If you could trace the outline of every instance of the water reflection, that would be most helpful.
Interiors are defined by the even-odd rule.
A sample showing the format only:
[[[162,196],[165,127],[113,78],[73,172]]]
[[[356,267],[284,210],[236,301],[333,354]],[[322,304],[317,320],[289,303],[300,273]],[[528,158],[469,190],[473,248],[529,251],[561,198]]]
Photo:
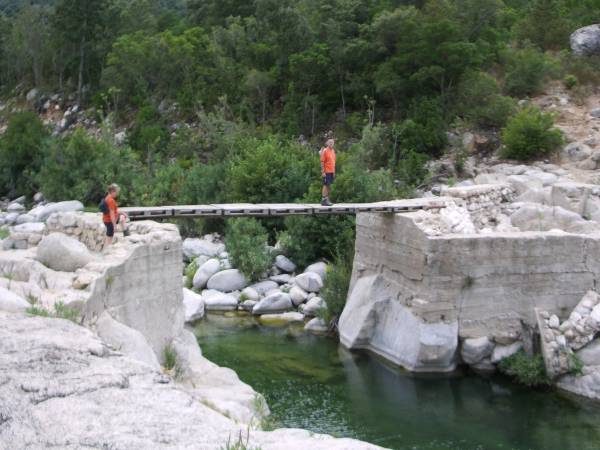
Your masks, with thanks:
[[[197,332],[204,354],[213,361],[236,370],[242,379],[265,395],[273,413],[282,426],[307,428],[314,431],[358,438],[390,448],[423,450],[452,449],[586,450],[600,449],[600,408],[597,404],[573,400],[553,393],[533,391],[516,386],[499,377],[488,379],[472,376],[413,376],[394,369],[365,353],[350,353],[333,341],[306,335],[296,330],[259,327],[250,319],[238,327],[235,320],[212,317],[198,326]]]

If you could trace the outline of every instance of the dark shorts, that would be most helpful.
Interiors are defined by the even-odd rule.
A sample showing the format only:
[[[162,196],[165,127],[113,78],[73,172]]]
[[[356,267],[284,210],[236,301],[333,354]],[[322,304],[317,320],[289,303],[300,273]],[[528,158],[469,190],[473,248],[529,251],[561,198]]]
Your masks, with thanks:
[[[324,177],[323,178],[323,185],[329,186],[333,184],[335,180],[335,174],[333,173],[326,173]]]
[[[104,222],[104,224],[106,228],[106,236],[109,237],[113,237],[114,235],[114,224],[113,226],[112,222]],[[117,225],[119,222],[120,217],[117,217]]]

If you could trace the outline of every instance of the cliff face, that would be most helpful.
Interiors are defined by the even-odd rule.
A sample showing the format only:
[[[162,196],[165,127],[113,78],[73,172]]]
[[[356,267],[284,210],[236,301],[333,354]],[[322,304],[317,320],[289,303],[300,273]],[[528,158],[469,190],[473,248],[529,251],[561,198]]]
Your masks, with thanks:
[[[350,348],[367,348],[410,370],[417,371],[452,371],[461,359],[464,341],[486,337],[491,342],[473,366],[490,369],[503,352],[513,352],[519,345],[532,346],[531,333],[537,328],[535,308],[565,317],[588,291],[594,289],[600,277],[600,266],[596,257],[600,249],[600,236],[596,234],[585,235],[556,232],[511,232],[491,231],[483,233],[426,233],[421,212],[395,215],[361,214],[357,219],[357,235],[353,275],[347,304],[340,320],[341,343]]]

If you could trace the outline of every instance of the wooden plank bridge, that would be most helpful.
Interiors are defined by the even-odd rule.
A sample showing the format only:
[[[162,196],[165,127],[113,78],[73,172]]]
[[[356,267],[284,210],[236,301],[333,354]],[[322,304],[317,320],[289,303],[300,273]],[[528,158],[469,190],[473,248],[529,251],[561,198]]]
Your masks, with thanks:
[[[318,204],[304,204],[300,203],[280,204],[220,204],[198,205],[187,205],[148,207],[128,207],[120,208],[120,211],[127,213],[131,220],[141,220],[165,218],[229,217],[277,217],[295,215],[354,215],[358,213],[403,213],[429,209],[438,209],[446,206],[443,198],[430,199],[422,199],[398,200],[373,203],[342,203],[329,206],[322,206]]]

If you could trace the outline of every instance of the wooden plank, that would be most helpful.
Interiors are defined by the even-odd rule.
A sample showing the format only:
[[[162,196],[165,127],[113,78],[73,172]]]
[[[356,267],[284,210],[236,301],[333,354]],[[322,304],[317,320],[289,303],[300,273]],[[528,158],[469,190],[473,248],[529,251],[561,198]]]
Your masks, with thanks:
[[[208,216],[206,217],[223,216],[223,208],[218,205],[182,205],[172,207],[173,211],[173,215],[177,217],[201,217]]]
[[[261,207],[268,208],[270,216],[277,216],[300,215],[311,215],[314,213],[312,205],[298,204],[293,204],[265,204],[255,205]]]
[[[269,216],[269,209],[263,205],[249,204],[243,204],[224,204],[212,205],[222,208],[224,216]]]
[[[125,213],[133,220],[139,220],[144,219],[157,218],[172,217],[173,213],[171,207],[125,207],[123,208],[119,208],[120,211]]]

